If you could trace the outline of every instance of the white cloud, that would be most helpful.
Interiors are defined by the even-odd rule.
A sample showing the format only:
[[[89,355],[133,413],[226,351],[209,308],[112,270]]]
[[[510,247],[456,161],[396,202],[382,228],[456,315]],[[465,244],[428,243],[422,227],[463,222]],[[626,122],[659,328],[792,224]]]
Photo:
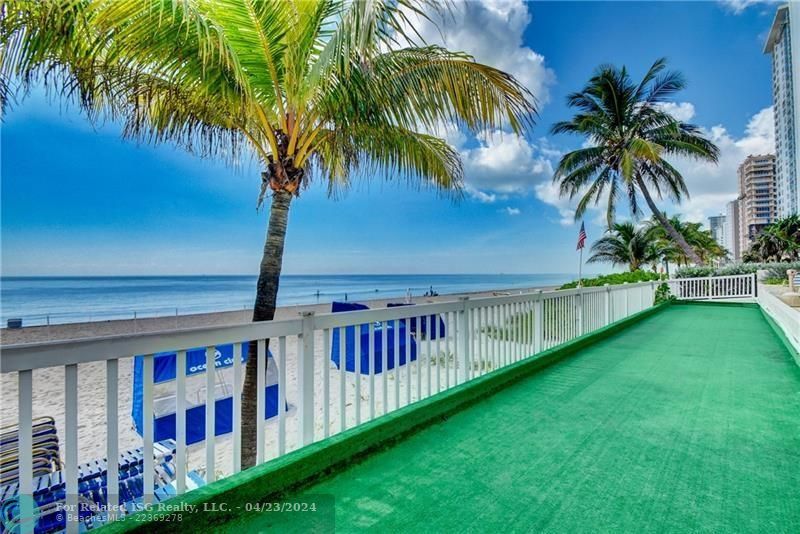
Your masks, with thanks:
[[[465,188],[468,195],[469,195],[476,200],[483,203],[494,203],[497,199],[497,195],[484,192],[479,190],[472,187],[467,183]]]
[[[465,148],[460,151],[464,166],[465,178],[468,190],[476,190],[489,195],[495,195],[504,198],[510,195],[520,195],[532,192],[534,184],[543,179],[552,177],[553,167],[551,162],[554,152],[548,144],[544,150],[548,152],[549,156],[538,146],[517,135],[498,131],[493,132],[485,132],[477,138],[478,146],[473,148]]]
[[[513,216],[520,215],[521,211],[519,208],[510,207],[506,207],[504,210],[509,216]]]
[[[671,102],[666,102],[659,104],[659,107],[671,115],[677,120],[683,122],[689,122],[695,115],[695,109],[694,105],[688,102],[675,103]]]
[[[553,70],[545,66],[545,57],[524,45],[523,34],[531,19],[527,4],[522,0],[474,0],[454,3],[451,10],[434,23],[423,19],[412,13],[408,15],[414,30],[428,43],[442,45],[450,50],[468,52],[478,61],[512,74],[544,104],[549,100],[549,87],[556,82]]]
[[[558,222],[563,226],[569,226],[574,223],[575,207],[576,202],[574,202],[567,197],[561,196],[559,190],[559,185],[551,181],[553,180],[548,180],[538,184],[534,187],[535,193],[538,199],[545,203],[553,206],[558,210],[559,218]]]
[[[787,0],[717,0],[735,14],[740,14],[745,11],[749,7],[759,4],[768,4],[785,3]]]
[[[588,188],[583,188],[573,199],[559,194],[559,185],[549,180],[538,184],[534,188],[536,197],[541,201],[556,208],[559,215],[558,223],[563,226],[571,226],[575,224],[575,209],[578,202]],[[605,191],[596,205],[592,200],[586,211],[584,219],[597,226],[607,227],[606,209],[609,195]],[[616,216],[616,220],[627,220],[628,216],[623,210],[619,210]]]

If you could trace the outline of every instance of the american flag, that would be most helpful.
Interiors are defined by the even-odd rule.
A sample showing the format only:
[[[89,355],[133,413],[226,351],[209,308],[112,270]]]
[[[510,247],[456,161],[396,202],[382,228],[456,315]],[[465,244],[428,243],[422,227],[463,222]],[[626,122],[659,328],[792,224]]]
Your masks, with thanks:
[[[577,246],[576,250],[580,250],[584,248],[585,242],[587,238],[587,235],[586,235],[584,223],[582,222],[580,230],[578,237]]]

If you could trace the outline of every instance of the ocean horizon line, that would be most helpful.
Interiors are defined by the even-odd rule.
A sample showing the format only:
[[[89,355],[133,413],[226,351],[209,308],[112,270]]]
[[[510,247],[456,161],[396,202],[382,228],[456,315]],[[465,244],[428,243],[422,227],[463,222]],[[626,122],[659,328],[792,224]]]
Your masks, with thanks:
[[[291,277],[332,276],[359,276],[363,277],[380,276],[414,277],[435,276],[535,276],[558,275],[578,275],[576,273],[553,271],[551,272],[505,272],[491,273],[471,272],[455,273],[451,272],[445,273],[317,273],[282,273],[281,276]],[[258,277],[258,274],[243,273],[239,274],[221,274],[202,273],[198,274],[96,274],[84,275],[62,274],[32,275],[10,275],[0,274],[0,280],[7,279],[79,279],[102,278],[164,278],[215,277]],[[600,273],[583,273],[594,276]]]
[[[25,325],[61,323],[190,314],[245,309],[251,306],[256,292],[257,275],[145,275],[133,276],[112,275],[108,276],[8,276],[0,278],[0,320],[4,325],[10,319],[22,319]],[[324,303],[328,302],[370,300],[377,298],[400,298],[467,293],[496,290],[517,290],[526,288],[558,286],[574,279],[576,275],[568,273],[503,274],[289,274],[281,275],[277,305],[282,306]]]

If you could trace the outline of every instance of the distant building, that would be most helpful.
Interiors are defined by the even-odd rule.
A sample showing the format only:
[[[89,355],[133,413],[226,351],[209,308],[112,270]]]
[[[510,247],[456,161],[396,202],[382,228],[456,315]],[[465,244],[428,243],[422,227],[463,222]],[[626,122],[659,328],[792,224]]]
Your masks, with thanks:
[[[722,247],[727,248],[727,237],[725,234],[725,227],[726,215],[719,215],[717,216],[712,216],[708,218],[710,232],[715,241]]]
[[[776,146],[777,216],[781,218],[800,212],[800,67],[800,2],[793,1],[778,8],[766,41],[764,52],[772,55],[772,79]]]
[[[728,203],[726,207],[726,216],[724,225],[724,229],[726,236],[727,248],[729,252],[729,256],[732,261],[737,262],[741,261],[740,236],[740,201],[737,199]]]
[[[740,166],[738,170],[739,188],[740,227],[739,244],[740,254],[745,254],[756,237],[765,226],[775,221],[777,217],[775,155],[750,155]]]

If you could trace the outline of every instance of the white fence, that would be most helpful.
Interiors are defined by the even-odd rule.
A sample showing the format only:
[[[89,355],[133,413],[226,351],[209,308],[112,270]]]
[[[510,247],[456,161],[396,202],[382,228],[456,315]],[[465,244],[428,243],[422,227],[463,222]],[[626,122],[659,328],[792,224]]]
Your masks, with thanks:
[[[124,411],[130,393],[129,376],[121,371],[130,368],[133,355],[143,355],[143,413],[152,415],[154,399],[153,369],[155,353],[176,350],[177,370],[184,369],[187,349],[206,346],[206,369],[215,368],[215,345],[234,344],[232,391],[241,391],[244,367],[240,358],[243,340],[256,340],[258,348],[258,414],[264,413],[267,345],[274,357],[278,386],[278,399],[285,399],[291,410],[279,409],[277,417],[257,420],[257,462],[261,463],[556,346],[652,306],[657,282],[533,293],[330,314],[305,313],[298,319],[217,327],[3,347],[0,368],[6,386],[16,390],[16,418],[19,425],[19,495],[33,494],[32,421],[49,410],[60,428],[67,501],[75,503],[79,492],[77,462],[90,460],[78,438],[79,400],[82,388],[103,387],[90,400],[101,407],[81,420],[81,428],[90,428],[92,441],[106,444],[95,457],[117,458],[121,451],[141,446],[145,452],[154,450],[153,417],[144,417],[142,438],[129,430]],[[204,472],[206,482],[241,470],[240,432],[242,420],[240,395],[233,395],[233,433],[227,438],[219,437],[186,447],[185,421],[187,377],[177,371],[172,393],[176,418],[176,493],[186,492],[187,469]],[[205,429],[215,427],[215,373],[205,373]],[[57,402],[34,407],[34,392],[40,387],[52,388],[55,381],[63,389],[63,407]],[[336,332],[341,356],[354,351],[354,373],[331,363],[331,347]],[[143,477],[144,502],[152,501],[156,483],[153,475]],[[118,488],[118,465],[114,461],[107,463],[108,488]],[[153,454],[144,454],[143,473],[154,473]],[[119,502],[118,491],[108,491],[108,507],[113,510]],[[53,381],[46,373],[54,368],[64,380]],[[368,356],[369,370],[363,373],[360,356]],[[78,526],[73,516],[67,528],[76,533]],[[398,365],[386,362],[396,356]],[[393,330],[397,335],[381,335]],[[382,372],[375,372],[379,361]]]
[[[680,300],[707,300],[737,298],[755,298],[757,294],[757,283],[755,274],[694,278],[672,279],[667,282],[670,288],[671,293]]]

